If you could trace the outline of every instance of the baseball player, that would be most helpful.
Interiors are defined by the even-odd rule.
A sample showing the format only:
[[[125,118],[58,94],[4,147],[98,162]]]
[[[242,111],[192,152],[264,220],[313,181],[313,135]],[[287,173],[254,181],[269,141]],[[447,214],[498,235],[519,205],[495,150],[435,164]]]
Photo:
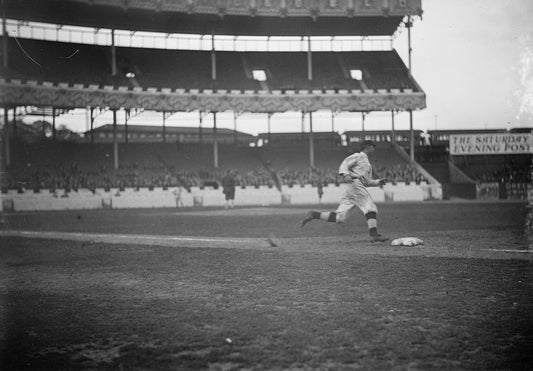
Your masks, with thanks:
[[[235,178],[232,173],[232,171],[228,169],[225,176],[223,177],[222,182],[223,192],[225,196],[225,208],[227,209],[228,207],[232,208],[234,207],[235,191]]]
[[[345,189],[339,205],[335,212],[326,212],[310,211],[307,217],[300,222],[302,228],[309,222],[314,219],[320,219],[329,222],[343,223],[348,217],[356,205],[364,214],[367,220],[371,242],[382,242],[388,240],[388,238],[380,235],[377,230],[377,208],[366,188],[373,186],[381,186],[387,183],[385,179],[372,179],[372,167],[368,158],[375,152],[375,144],[369,140],[365,140],[361,145],[361,151],[346,157],[340,165],[338,173],[344,183]]]

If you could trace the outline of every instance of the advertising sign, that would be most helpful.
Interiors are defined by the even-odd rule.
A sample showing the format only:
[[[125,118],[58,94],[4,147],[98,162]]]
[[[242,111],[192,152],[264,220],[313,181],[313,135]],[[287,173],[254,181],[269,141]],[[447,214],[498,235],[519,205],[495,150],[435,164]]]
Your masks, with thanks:
[[[469,135],[456,134],[450,135],[449,148],[451,155],[475,155],[506,154],[529,154],[533,153],[533,133],[495,133],[493,134],[467,134]]]

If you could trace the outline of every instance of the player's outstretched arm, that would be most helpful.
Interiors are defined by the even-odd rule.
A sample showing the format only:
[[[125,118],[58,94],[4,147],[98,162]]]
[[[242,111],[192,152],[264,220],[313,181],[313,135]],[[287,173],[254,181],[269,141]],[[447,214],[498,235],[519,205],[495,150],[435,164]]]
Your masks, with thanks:
[[[387,182],[387,180],[383,178],[378,178],[380,179],[373,179],[369,181],[367,187],[373,187],[382,186],[386,184]]]
[[[338,177],[342,183],[351,183],[355,178],[353,177],[349,174],[338,174]]]

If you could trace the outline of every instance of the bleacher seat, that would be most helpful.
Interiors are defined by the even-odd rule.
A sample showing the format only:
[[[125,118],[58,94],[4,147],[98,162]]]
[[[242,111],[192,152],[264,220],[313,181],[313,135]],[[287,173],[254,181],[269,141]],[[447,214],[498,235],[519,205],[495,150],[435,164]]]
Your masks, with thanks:
[[[333,52],[312,52],[313,80],[307,79],[307,52],[250,52],[216,51],[216,79],[212,78],[211,51],[157,49],[126,47],[116,47],[117,75],[111,76],[111,49],[106,46],[24,39],[18,39],[25,51],[39,61],[39,65],[29,60],[13,38],[8,38],[11,64],[7,70],[0,66],[0,74],[3,78],[55,83],[87,85],[90,89],[112,89],[116,88],[137,90],[150,89],[155,92],[163,88],[177,90],[242,91],[252,93],[263,90],[284,92],[309,91],[343,92],[382,89],[388,92],[392,89],[417,91],[417,86],[409,75],[406,66],[395,51]],[[252,69],[264,69],[268,80],[260,83],[252,78]],[[352,67],[363,71],[363,81],[352,80],[349,71]],[[126,77],[133,72],[134,78]]]

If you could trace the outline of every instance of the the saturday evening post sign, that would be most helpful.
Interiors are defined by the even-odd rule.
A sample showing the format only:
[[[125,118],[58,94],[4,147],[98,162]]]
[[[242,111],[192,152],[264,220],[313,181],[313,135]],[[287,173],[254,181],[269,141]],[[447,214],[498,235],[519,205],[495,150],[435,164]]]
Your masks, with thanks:
[[[451,155],[479,155],[502,154],[528,154],[533,153],[533,133],[495,133],[493,134],[470,134],[466,135],[456,134],[450,135],[449,147]]]

